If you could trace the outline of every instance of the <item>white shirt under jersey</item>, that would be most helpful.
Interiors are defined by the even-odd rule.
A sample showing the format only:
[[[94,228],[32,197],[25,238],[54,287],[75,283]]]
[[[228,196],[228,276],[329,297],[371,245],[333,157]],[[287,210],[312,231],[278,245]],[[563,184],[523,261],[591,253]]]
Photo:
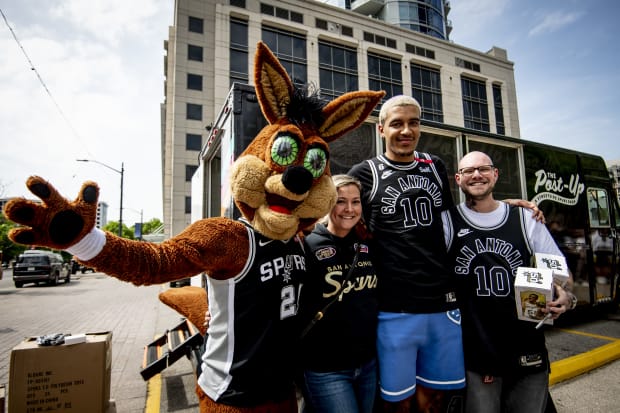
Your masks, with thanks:
[[[521,221],[525,223],[526,236],[533,252],[557,255],[563,255],[547,228],[543,223],[539,222],[531,216],[532,211],[524,208],[519,208],[521,213],[525,219]],[[498,208],[490,212],[480,213],[465,206],[460,209],[467,219],[473,224],[484,230],[486,228],[491,229],[500,225],[505,218],[508,212],[509,205],[499,200]],[[447,246],[451,246],[454,231],[451,227],[451,221],[447,210],[442,213],[443,228]]]

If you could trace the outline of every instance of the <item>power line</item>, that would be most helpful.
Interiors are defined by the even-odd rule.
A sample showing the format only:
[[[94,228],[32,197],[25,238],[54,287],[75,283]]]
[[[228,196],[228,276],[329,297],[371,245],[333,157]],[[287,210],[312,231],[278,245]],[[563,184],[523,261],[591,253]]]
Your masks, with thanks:
[[[41,84],[52,101],[61,115],[64,120],[77,138],[83,144],[84,142],[79,134],[61,108],[44,81],[39,72],[34,65],[18,38],[14,31],[10,25],[2,9],[0,7],[0,13],[7,27],[10,31],[15,41],[24,55],[30,66],[30,69],[35,73]],[[90,151],[86,150],[90,155]]]

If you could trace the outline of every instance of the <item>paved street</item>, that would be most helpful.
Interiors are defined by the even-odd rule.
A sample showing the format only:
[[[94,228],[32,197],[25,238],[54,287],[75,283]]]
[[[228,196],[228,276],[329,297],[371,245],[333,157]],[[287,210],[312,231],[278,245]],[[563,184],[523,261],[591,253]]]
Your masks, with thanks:
[[[26,337],[57,333],[80,333],[112,331],[112,353],[111,396],[116,402],[117,413],[144,413],[147,393],[147,384],[142,378],[140,372],[144,346],[180,321],[180,316],[158,300],[158,294],[165,286],[136,287],[99,273],[75,274],[69,284],[60,284],[56,286],[36,286],[29,284],[19,289],[14,287],[10,270],[5,270],[4,277],[0,282],[0,298],[1,302],[0,321],[0,383],[8,387],[10,355],[11,349]]]

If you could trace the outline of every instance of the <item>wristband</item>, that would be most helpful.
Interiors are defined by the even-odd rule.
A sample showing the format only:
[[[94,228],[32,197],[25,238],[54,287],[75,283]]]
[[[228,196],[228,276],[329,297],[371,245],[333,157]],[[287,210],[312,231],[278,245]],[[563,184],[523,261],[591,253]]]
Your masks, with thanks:
[[[578,302],[578,298],[571,292],[570,291],[566,291],[569,297],[570,303],[569,309],[572,310],[576,308]]]

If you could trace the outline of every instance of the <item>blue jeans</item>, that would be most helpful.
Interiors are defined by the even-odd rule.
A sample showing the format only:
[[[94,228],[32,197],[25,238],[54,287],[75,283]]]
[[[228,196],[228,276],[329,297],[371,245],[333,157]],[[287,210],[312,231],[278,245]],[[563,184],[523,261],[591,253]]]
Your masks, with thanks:
[[[355,369],[327,372],[304,371],[305,387],[305,395],[308,399],[307,403],[311,406],[303,412],[311,411],[315,413],[372,413],[377,387],[377,372],[376,359],[373,360]]]
[[[549,371],[545,370],[515,378],[493,377],[492,382],[485,382],[480,374],[467,370],[466,404],[466,413],[498,413],[502,412],[513,413],[543,413],[547,402]]]

